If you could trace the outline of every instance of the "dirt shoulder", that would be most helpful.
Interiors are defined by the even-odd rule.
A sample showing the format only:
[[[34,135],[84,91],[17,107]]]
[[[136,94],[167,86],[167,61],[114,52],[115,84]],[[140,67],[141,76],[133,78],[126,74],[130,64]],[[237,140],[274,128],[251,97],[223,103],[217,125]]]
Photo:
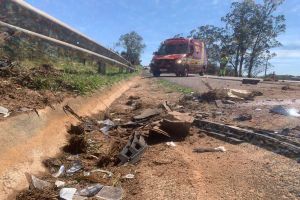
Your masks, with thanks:
[[[54,105],[60,103],[65,99],[72,97],[81,96],[92,93],[100,89],[103,89],[112,85],[117,82],[132,76],[132,74],[126,73],[119,73],[111,70],[105,75],[101,75],[97,72],[96,67],[86,66],[73,66],[73,68],[66,66],[58,68],[46,64],[36,67],[28,67],[20,66],[17,64],[12,65],[12,66],[0,68],[0,96],[1,94],[0,103],[1,108],[0,111],[7,108],[10,117],[18,115],[22,113],[35,112],[38,114],[38,110],[47,107],[54,108]],[[0,120],[4,120],[6,116],[1,113],[0,116]]]
[[[129,121],[144,110],[150,108],[161,108],[161,104],[167,100],[169,105],[174,109],[192,113],[206,108],[207,112],[215,105],[208,103],[198,103],[190,108],[183,108],[179,102],[184,95],[164,87],[153,79],[143,79],[113,103],[105,113],[86,118],[87,121],[79,125],[84,127],[81,138],[88,143],[79,143],[86,145],[83,152],[62,151],[54,160],[57,165],[48,165],[48,172],[38,177],[53,184],[57,180],[65,181],[67,187],[75,187],[78,191],[86,187],[98,183],[109,186],[123,187],[123,199],[299,199],[300,189],[300,170],[299,165],[296,161],[250,144],[244,143],[237,145],[230,144],[207,136],[196,127],[192,127],[188,136],[183,140],[175,141],[176,146],[169,146],[165,143],[169,140],[159,140],[154,144],[150,145],[137,164],[118,166],[118,154],[124,146],[131,134],[137,131],[142,132],[147,129],[147,125],[140,128],[117,128],[108,132],[109,136],[105,136],[100,130],[101,127],[97,121],[107,118],[123,123]],[[52,188],[48,190],[26,190],[19,194],[18,199],[58,198],[60,188]],[[79,155],[75,159],[80,160],[83,168],[78,172],[70,176],[64,175],[58,178],[54,178],[49,175],[57,170],[62,163],[68,168],[75,162],[73,153]],[[217,147],[224,146],[227,152],[194,153],[192,148],[203,147]],[[94,169],[110,170],[113,174],[112,178],[105,177],[102,172],[94,174],[85,174]],[[147,123],[153,123],[165,115],[161,115],[150,119]],[[121,178],[129,173],[134,175],[133,179]],[[71,133],[70,138],[74,137]]]

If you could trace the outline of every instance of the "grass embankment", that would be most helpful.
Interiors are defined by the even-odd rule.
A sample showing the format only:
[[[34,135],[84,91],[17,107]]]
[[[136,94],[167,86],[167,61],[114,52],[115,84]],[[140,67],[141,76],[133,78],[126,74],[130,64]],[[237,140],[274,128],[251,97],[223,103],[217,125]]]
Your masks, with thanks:
[[[31,87],[38,90],[64,91],[66,90],[80,94],[85,94],[97,89],[103,88],[121,80],[131,77],[137,74],[137,72],[132,73],[120,72],[118,67],[110,66],[106,66],[106,75],[101,75],[99,74],[95,65],[85,65],[78,63],[71,63],[64,62],[54,66],[54,72],[52,68],[49,73],[34,73],[35,69],[32,65],[26,64],[27,68],[33,70],[34,76],[31,76]],[[24,66],[24,62],[22,65]]]
[[[168,89],[168,92],[179,92],[185,94],[190,94],[194,91],[192,89],[187,87],[181,86],[177,84],[163,79],[159,79],[158,81],[159,85],[160,85]]]

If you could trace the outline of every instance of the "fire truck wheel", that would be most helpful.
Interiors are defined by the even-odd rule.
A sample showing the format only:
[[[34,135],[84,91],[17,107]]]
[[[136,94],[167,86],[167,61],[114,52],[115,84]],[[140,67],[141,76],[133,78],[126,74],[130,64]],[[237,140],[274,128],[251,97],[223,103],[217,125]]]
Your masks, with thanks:
[[[153,76],[155,77],[159,77],[160,76],[160,72],[158,70],[154,70],[156,71],[153,71]]]
[[[187,67],[184,69],[184,73],[183,76],[188,77],[189,76],[188,72],[188,68]]]

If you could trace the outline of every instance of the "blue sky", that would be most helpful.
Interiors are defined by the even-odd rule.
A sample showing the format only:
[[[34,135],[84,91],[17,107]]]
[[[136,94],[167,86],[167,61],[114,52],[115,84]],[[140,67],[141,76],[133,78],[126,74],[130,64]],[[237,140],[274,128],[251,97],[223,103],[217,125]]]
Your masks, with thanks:
[[[74,28],[98,42],[106,47],[113,48],[118,39],[121,35],[134,30],[142,36],[147,46],[142,56],[142,62],[145,66],[150,62],[153,52],[157,50],[160,42],[179,33],[186,35],[193,29],[202,25],[210,24],[218,26],[222,25],[220,18],[229,11],[232,0],[132,0],[26,0],[33,6],[51,15]],[[287,74],[300,75],[300,0],[287,0],[278,11],[278,13],[286,15],[287,31],[278,38],[284,46],[273,50],[279,55],[271,61],[275,67],[271,70],[276,72],[276,74]]]

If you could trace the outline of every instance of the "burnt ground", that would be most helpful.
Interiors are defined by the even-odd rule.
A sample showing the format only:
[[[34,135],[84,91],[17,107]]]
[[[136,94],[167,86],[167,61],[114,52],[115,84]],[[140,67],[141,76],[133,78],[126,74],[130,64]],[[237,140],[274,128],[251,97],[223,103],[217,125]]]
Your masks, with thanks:
[[[253,126],[266,129],[282,129],[299,123],[299,118],[294,118],[272,114],[267,111],[267,106],[258,116],[253,109],[258,107],[254,102],[274,99],[271,95],[256,97],[256,101],[240,102],[225,108],[217,108],[214,102],[200,102],[192,100],[180,101],[184,96],[180,93],[164,88],[153,79],[143,79],[120,98],[114,102],[107,112],[85,119],[78,129],[74,128],[70,132],[70,141],[73,145],[65,147],[57,158],[46,161],[50,173],[37,176],[54,184],[56,178],[51,177],[51,173],[57,171],[60,165],[64,164],[67,168],[76,160],[81,160],[83,169],[71,176],[63,175],[57,179],[66,181],[66,186],[80,189],[88,185],[96,183],[107,185],[121,186],[124,190],[123,199],[300,199],[300,171],[299,164],[294,160],[256,146],[246,143],[234,145],[207,136],[196,127],[192,127],[188,136],[182,141],[175,141],[176,147],[167,146],[165,140],[158,141],[158,143],[149,146],[139,162],[135,165],[118,166],[117,154],[123,147],[131,134],[136,131],[147,134],[147,125],[139,128],[117,128],[110,131],[108,137],[99,131],[100,126],[96,121],[108,118],[123,123],[127,122],[146,108],[161,108],[161,104],[166,100],[173,110],[194,114],[200,111],[207,113],[210,120],[245,126]],[[59,189],[53,187],[44,191],[36,190],[25,190],[19,194],[18,199],[58,199]],[[201,147],[217,147],[224,146],[227,152],[220,152],[194,153],[192,148]],[[243,122],[236,122],[231,118],[240,112],[253,114],[252,120]],[[112,178],[105,178],[101,172],[94,173],[88,176],[84,176],[84,172],[99,168],[114,172]],[[157,116],[144,123],[150,124],[166,116],[163,111],[160,116]],[[121,177],[129,173],[135,174],[135,179],[125,179]],[[222,117],[212,113],[221,109]],[[242,105],[246,103],[255,105],[252,107]],[[275,124],[271,127],[266,121]],[[295,95],[294,91],[290,91],[291,95]],[[77,157],[71,154],[80,154]]]

